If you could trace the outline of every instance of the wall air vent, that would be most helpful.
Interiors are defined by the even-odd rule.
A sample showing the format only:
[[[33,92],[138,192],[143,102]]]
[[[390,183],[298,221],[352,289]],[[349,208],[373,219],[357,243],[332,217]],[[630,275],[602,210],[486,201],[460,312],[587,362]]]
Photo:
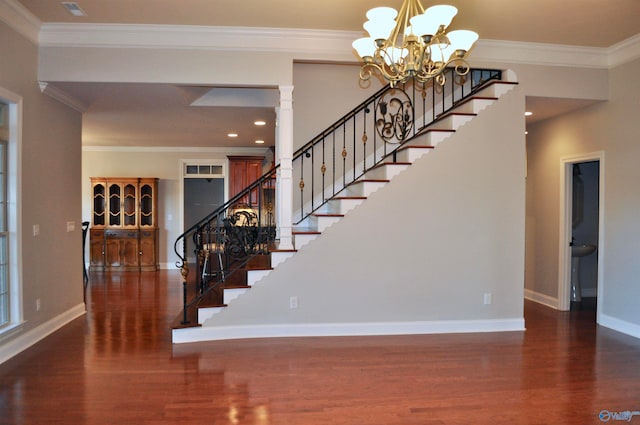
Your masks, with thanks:
[[[79,17],[83,17],[88,15],[79,7],[79,5],[75,2],[60,2],[63,6],[68,12],[74,16]]]

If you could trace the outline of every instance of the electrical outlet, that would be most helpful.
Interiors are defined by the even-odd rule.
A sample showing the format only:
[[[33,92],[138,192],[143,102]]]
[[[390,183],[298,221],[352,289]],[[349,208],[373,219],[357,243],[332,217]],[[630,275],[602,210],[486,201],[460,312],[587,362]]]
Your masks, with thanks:
[[[289,305],[290,303],[290,309],[297,309],[298,307],[298,297],[296,296],[292,296],[291,295]]]
[[[66,223],[67,228],[67,232],[71,232],[75,231],[75,223],[74,221],[70,221]]]
[[[484,306],[485,305],[490,305],[492,302],[492,294],[490,293],[485,293],[483,297]]]
[[[36,311],[40,311],[41,307],[41,301],[38,297],[38,299],[36,299],[35,303]]]
[[[39,235],[40,233],[40,228],[39,224],[34,224],[32,230],[33,228],[33,235],[34,237]]]

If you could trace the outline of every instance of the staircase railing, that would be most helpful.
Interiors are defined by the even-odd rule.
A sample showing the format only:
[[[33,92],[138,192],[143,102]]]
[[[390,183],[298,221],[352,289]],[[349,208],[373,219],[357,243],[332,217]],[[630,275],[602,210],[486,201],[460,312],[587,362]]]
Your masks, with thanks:
[[[294,191],[294,222],[299,224],[326,202],[387,158],[399,147],[410,140],[426,127],[475,94],[491,81],[501,79],[501,70],[472,69],[465,77],[459,77],[451,70],[447,71],[445,85],[408,83],[394,88],[384,87],[337,121],[295,152],[293,158],[293,179],[298,182],[299,190]],[[267,254],[272,250],[276,239],[275,206],[275,188],[277,166],[220,207],[181,234],[174,243],[174,250],[180,260],[176,263],[183,277],[183,324],[190,323],[188,310],[194,308],[207,295],[217,295],[218,304],[222,302],[221,287],[242,272],[254,257]],[[190,273],[189,264],[195,268],[195,274]]]
[[[237,280],[238,275],[253,257],[270,253],[276,238],[275,207],[275,188],[277,167],[275,167],[217,209],[182,233],[174,242],[174,250],[180,260],[175,264],[181,271],[183,279],[183,311],[182,324],[190,324],[189,309],[194,308],[207,294],[213,298],[212,303],[223,303],[220,291],[223,282]],[[190,266],[195,268],[195,273],[191,273]]]
[[[463,77],[458,76],[450,69],[445,72],[445,85],[429,83],[423,85],[412,81],[394,88],[386,87],[376,93],[334,123],[298,150],[293,156],[293,180],[298,182],[299,191],[294,191],[294,224],[299,224],[326,202],[388,157],[395,150],[411,139],[424,128],[441,117],[481,89],[488,81],[501,79],[501,70],[472,69]]]

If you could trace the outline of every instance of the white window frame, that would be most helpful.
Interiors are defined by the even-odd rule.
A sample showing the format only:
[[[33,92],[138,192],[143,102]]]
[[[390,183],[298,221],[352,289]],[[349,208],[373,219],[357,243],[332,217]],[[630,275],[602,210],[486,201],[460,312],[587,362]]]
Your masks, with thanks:
[[[0,102],[6,105],[4,112],[2,138],[7,140],[7,173],[6,177],[7,181],[6,192],[7,206],[8,256],[9,265],[8,269],[9,289],[9,321],[0,327],[0,341],[4,337],[11,334],[11,331],[18,327],[24,322],[22,272],[21,237],[21,220],[19,212],[21,211],[21,198],[19,194],[21,190],[21,160],[23,101],[21,96],[0,87]]]

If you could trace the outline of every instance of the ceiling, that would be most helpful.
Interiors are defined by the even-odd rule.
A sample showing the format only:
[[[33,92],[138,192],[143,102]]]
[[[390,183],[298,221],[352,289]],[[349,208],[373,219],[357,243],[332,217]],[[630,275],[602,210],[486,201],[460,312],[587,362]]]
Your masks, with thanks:
[[[257,106],[250,101],[236,104],[233,108],[218,106],[188,106],[209,91],[210,87],[182,87],[173,85],[66,83],[59,87],[78,98],[88,107],[83,117],[83,143],[87,145],[164,146],[256,146],[254,140],[265,140],[265,146],[274,145],[274,107]],[[43,23],[85,23],[158,24],[321,29],[360,31],[367,10],[376,6],[400,7],[401,0],[327,0],[312,2],[297,0],[188,0],[179,2],[162,0],[79,0],[75,2],[87,13],[86,17],[75,17],[68,13],[59,0],[18,0]],[[446,0],[460,10],[454,21],[455,27],[475,30],[484,39],[557,44],[590,47],[610,47],[639,33],[640,0]],[[531,99],[529,107],[541,109],[529,122],[585,106],[585,101],[555,100],[547,104],[544,98]],[[268,124],[259,128],[252,123],[263,118]],[[228,139],[227,132],[238,132],[239,138]],[[422,0],[425,7],[433,3]]]

